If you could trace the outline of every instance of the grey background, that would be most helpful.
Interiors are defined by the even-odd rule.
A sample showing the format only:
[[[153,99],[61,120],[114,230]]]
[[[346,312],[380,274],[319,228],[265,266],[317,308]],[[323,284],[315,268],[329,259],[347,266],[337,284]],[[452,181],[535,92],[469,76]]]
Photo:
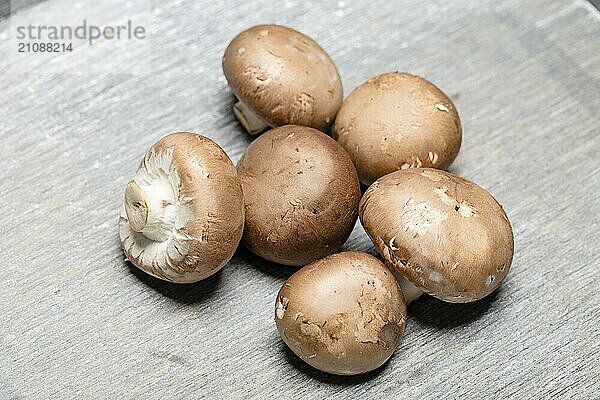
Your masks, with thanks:
[[[0,66],[0,398],[485,398],[599,398],[599,208],[600,14],[584,1],[407,1],[303,1],[238,3],[175,1],[153,4],[146,46],[134,41],[96,45],[79,64],[61,54],[16,61],[9,46],[1,46]],[[451,170],[486,187],[504,206],[515,229],[516,253],[508,278],[495,294],[477,303],[451,306],[426,296],[411,305],[405,339],[388,364],[379,370],[361,377],[334,377],[311,369],[294,357],[279,338],[272,318],[275,293],[293,270],[262,261],[241,248],[223,272],[197,285],[177,286],[148,277],[125,262],[119,246],[116,224],[122,193],[145,149],[163,135],[175,130],[193,130],[217,140],[236,162],[249,142],[230,110],[234,100],[221,73],[220,58],[229,40],[242,29],[264,21],[289,25],[317,39],[338,64],[346,94],[363,81],[383,71],[406,70],[429,78],[453,98],[461,115],[464,131],[463,148]],[[62,10],[82,6],[81,16],[104,23],[128,18],[117,0],[103,1],[92,9],[81,2],[51,0],[29,6],[0,20],[0,39],[9,43],[15,18],[61,20]],[[359,225],[343,248],[375,252]],[[132,0],[132,8],[148,8],[149,2]]]

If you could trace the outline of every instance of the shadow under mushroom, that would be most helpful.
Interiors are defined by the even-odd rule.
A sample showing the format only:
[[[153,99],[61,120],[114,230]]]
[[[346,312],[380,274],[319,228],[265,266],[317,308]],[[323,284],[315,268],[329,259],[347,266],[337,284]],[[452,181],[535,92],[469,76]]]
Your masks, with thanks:
[[[409,318],[415,321],[419,324],[435,327],[441,329],[453,329],[472,322],[480,318],[488,312],[490,308],[497,298],[502,289],[501,287],[481,300],[469,303],[450,303],[439,300],[431,296],[424,294],[418,299],[411,303],[408,309]]]
[[[267,275],[283,281],[287,279],[301,267],[288,266],[275,263],[262,258],[247,250],[241,243],[230,262],[239,265],[248,265],[257,270]]]
[[[152,276],[142,271],[126,260],[123,255],[123,261],[133,276],[146,285],[150,287],[162,295],[180,303],[189,304],[201,303],[211,298],[213,294],[217,291],[221,280],[221,271],[201,281],[195,283],[183,284],[174,283],[162,280]]]

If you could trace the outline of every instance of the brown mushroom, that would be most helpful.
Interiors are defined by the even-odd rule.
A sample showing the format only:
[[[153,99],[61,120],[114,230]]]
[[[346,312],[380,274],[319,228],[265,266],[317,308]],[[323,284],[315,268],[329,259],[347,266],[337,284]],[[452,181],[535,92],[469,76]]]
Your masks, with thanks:
[[[423,78],[405,73],[384,73],[373,78],[356,88],[343,103],[336,118],[332,131],[334,137],[348,151],[356,166],[361,182],[369,185],[378,178],[395,170],[413,167],[431,167],[446,169],[456,157],[460,149],[462,134],[460,119],[453,103],[441,90]]]
[[[273,127],[289,124],[303,125],[323,130],[332,122],[342,102],[343,93],[341,81],[335,64],[326,52],[312,39],[297,31],[287,27],[276,25],[258,25],[238,34],[227,47],[222,62],[223,70],[229,85],[239,101],[234,107],[234,113],[247,131],[252,134],[262,132],[269,126]]]
[[[251,143],[237,165],[238,172],[243,187],[246,212],[246,224],[242,242],[253,252],[268,260],[282,264],[299,266],[333,253],[346,241],[356,222],[360,190],[357,174],[350,158],[341,146],[332,138],[317,130],[305,126],[287,125],[266,132]]]
[[[149,274],[161,279],[178,283],[189,283],[201,280],[217,272],[230,260],[239,243],[243,232],[244,214],[242,191],[235,168],[227,155],[218,145],[206,137],[188,132],[177,132],[164,137],[151,147],[141,162],[134,178],[126,187],[124,201],[119,223],[121,245],[128,259],[137,267]]]
[[[354,375],[374,370],[386,362],[400,343],[404,332],[407,311],[402,294],[391,272],[375,257],[361,252],[342,252],[316,261],[300,269],[285,282],[277,297],[275,309],[275,319],[279,334],[292,351],[308,364],[325,372],[341,375]]]
[[[477,185],[445,171],[427,168],[401,170],[384,176],[371,185],[362,198],[359,211],[360,220],[379,253],[407,279],[422,290],[444,301],[460,303],[475,301],[488,295],[496,289],[506,277],[512,261],[514,247],[512,228],[502,207],[489,193]]]

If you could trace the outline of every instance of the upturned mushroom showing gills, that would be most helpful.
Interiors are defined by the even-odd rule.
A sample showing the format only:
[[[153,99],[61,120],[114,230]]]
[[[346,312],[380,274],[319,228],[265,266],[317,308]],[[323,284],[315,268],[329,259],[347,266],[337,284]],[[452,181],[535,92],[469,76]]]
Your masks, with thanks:
[[[277,297],[275,307],[275,322],[280,335],[289,348],[304,361],[319,370],[338,375],[353,375],[371,371],[386,363],[401,341],[404,333],[407,311],[402,294],[392,274],[379,260],[369,254],[358,252],[344,252],[329,256],[305,266],[290,277],[284,284]]]
[[[231,258],[241,239],[244,221],[244,209],[242,191],[235,167],[224,151],[210,139],[194,133],[178,132],[164,137],[150,148],[141,162],[133,180],[129,182],[125,190],[124,201],[119,223],[121,245],[127,258],[137,267],[147,273],[161,279],[178,283],[189,283],[201,280],[219,271]]]
[[[315,41],[301,33],[288,27],[276,25],[258,25],[241,32],[229,44],[224,54],[222,62],[223,71],[229,85],[239,101],[234,107],[234,113],[246,130],[251,134],[258,134],[269,127],[275,127],[287,124],[295,124],[307,126],[322,130],[331,124],[341,104],[343,95],[342,85],[336,66],[328,54]]]
[[[242,241],[249,250],[265,259],[285,265],[300,266],[333,253],[344,243],[352,231],[357,218],[360,189],[356,171],[349,156],[336,141],[318,130],[304,126],[286,125],[266,132],[251,143],[237,165],[238,172],[243,188],[246,211],[246,223]]]
[[[359,209],[360,220],[381,256],[415,286],[437,298],[449,302],[460,303],[476,301],[492,293],[505,278],[511,265],[514,247],[512,228],[502,207],[489,193],[476,184],[442,170],[427,168],[417,168],[393,172],[379,179],[371,185],[362,198]]]
[[[453,162],[459,151],[462,138],[462,129],[458,113],[452,101],[437,87],[423,78],[406,73],[384,73],[371,79],[356,88],[343,103],[337,116],[332,131],[333,137],[348,151],[356,166],[361,182],[369,185],[378,178],[396,170],[414,167],[429,167],[445,169]]]

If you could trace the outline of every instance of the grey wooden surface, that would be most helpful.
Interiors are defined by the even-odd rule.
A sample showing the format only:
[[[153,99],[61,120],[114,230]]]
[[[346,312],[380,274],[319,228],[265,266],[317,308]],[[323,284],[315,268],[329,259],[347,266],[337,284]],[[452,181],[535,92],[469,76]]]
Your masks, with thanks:
[[[586,1],[361,1],[209,2],[175,1],[150,3],[138,0],[126,2],[108,0],[91,7],[81,2],[56,0],[41,2],[0,20],[0,349],[0,398],[293,398],[326,399],[367,398],[596,398],[600,397],[599,263],[600,109],[600,16]],[[117,218],[123,190],[145,149],[161,136],[175,130],[193,130],[213,138],[237,161],[249,142],[231,113],[233,99],[221,73],[220,58],[229,40],[242,29],[264,21],[290,25],[317,39],[338,64],[346,93],[366,79],[383,71],[402,70],[425,76],[451,95],[460,112],[464,129],[463,148],[451,170],[488,188],[505,208],[513,224],[517,248],[511,272],[500,290],[488,299],[469,305],[448,305],[425,296],[411,306],[405,340],[387,365],[367,376],[339,378],[311,370],[288,351],[276,333],[272,306],[281,283],[294,270],[270,264],[241,249],[222,272],[199,285],[177,286],[148,277],[125,262],[118,243]],[[58,24],[62,11],[79,9],[82,17],[105,24],[122,21],[139,9],[151,10],[145,44],[132,41],[95,45],[76,60],[60,54],[45,58],[15,59],[8,45],[15,21],[55,19]],[[344,248],[375,252],[358,225]]]

